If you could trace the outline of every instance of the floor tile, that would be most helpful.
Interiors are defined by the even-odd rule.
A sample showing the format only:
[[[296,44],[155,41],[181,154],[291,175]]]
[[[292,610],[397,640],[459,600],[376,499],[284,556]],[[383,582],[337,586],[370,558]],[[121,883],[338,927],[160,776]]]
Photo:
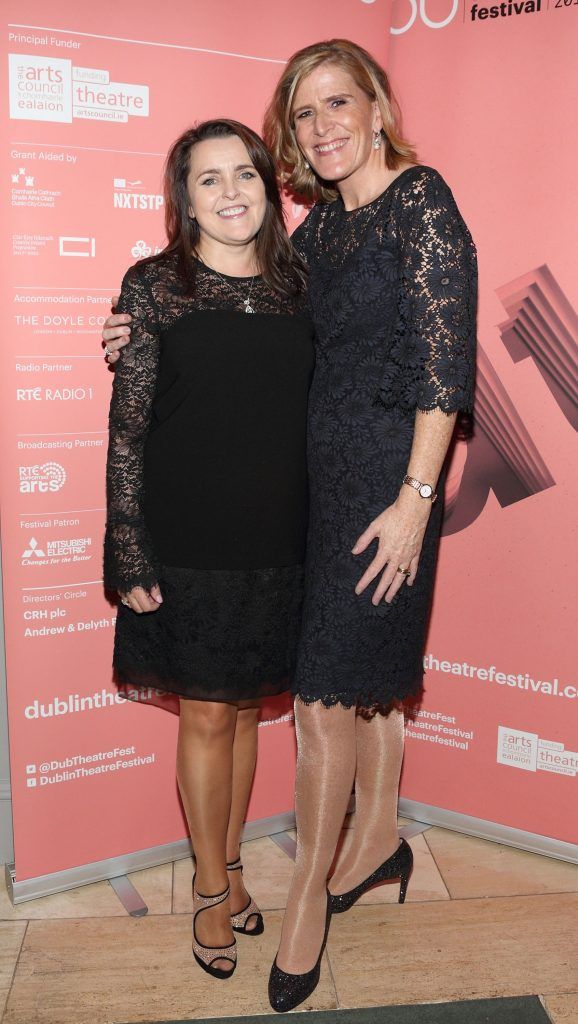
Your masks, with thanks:
[[[0,1020],[11,984],[21,946],[26,930],[26,922],[0,922]]]
[[[49,919],[124,916],[126,912],[108,881],[104,881],[83,886],[53,895],[32,900],[13,906],[7,892],[3,876],[0,885],[0,920]],[[129,877],[148,906],[150,914],[171,914],[172,863],[130,873]]]
[[[26,933],[3,1024],[106,1024],[157,1020],[197,1018],[266,1012],[270,1009],[267,998],[268,973],[278,945],[282,913],[269,911],[265,916],[265,933],[258,937],[238,937],[239,966],[230,981],[216,981],[201,971],[190,954],[191,917],[187,915],[93,920],[31,922]],[[330,1009],[336,1006],[335,993],[327,963],[324,962],[320,985],[304,1009]]]
[[[422,834],[411,838],[410,843],[414,856],[414,869],[409,884],[406,898],[407,902],[419,902],[433,900],[449,900],[449,893]],[[397,903],[399,896],[399,881],[377,886],[365,894],[358,900],[358,905],[372,905],[390,903]],[[343,851],[346,851],[348,844],[353,841],[354,829],[344,835]]]
[[[287,894],[294,867],[293,861],[270,839],[268,837],[242,843],[241,854],[244,867],[243,874],[247,888],[256,901],[261,910],[280,909],[285,907]],[[193,870],[193,865],[190,859],[175,862],[173,900],[173,913],[191,913],[191,885]]]
[[[576,946],[568,937],[575,934],[578,905],[578,895],[572,894],[406,904],[402,906],[358,907],[333,919],[328,946],[329,957],[340,1006],[388,1005],[540,993],[564,993],[574,988],[576,973]]]
[[[408,902],[418,902],[432,900],[446,900],[450,898],[446,886],[424,837],[424,833],[411,838],[410,843],[414,856],[414,870],[410,881],[406,898]],[[371,905],[387,903],[397,903],[399,895],[399,882],[379,886],[364,895],[359,901],[359,905]],[[354,825],[350,823],[343,829],[340,839],[340,845],[344,852],[354,839],[355,830]],[[286,833],[295,838],[296,834],[293,830]]]
[[[544,1004],[553,1024],[578,1024],[578,991],[574,993],[548,996],[543,997]]]
[[[578,892],[578,866],[440,828],[431,828],[424,835],[452,898],[462,899],[471,897],[522,895],[561,892]]]

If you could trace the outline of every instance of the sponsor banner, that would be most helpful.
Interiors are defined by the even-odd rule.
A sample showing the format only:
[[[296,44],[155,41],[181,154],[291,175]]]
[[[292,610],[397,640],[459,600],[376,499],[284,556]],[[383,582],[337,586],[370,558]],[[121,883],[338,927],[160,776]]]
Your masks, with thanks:
[[[128,266],[164,246],[162,170],[167,148],[186,127],[206,117],[230,116],[258,128],[281,67],[295,49],[325,37],[330,19],[333,34],[354,37],[386,61],[389,39],[389,0],[308,3],[296,0],[279,33],[279,10],[248,7],[245,19],[231,21],[229,0],[215,0],[202,12],[180,0],[143,20],[141,6],[130,0],[115,11],[114,31],[103,14],[64,0],[52,14],[37,0],[27,3],[25,27],[21,7],[8,0],[3,57],[9,88],[4,102],[1,170],[8,200],[4,242],[8,253],[2,360],[2,534],[11,758],[17,882],[180,840],[187,834],[175,780],[176,716],[155,705],[156,691],[138,693],[132,702],[119,696],[110,674],[116,607],[102,589],[102,545],[105,511],[104,481],[111,374],[103,365],[99,349],[99,331]],[[290,811],[293,805],[295,742],[290,698],[267,701],[262,713],[258,768],[249,811],[250,821]],[[303,206],[287,203],[288,224],[291,231],[304,214]]]
[[[402,786],[403,797],[570,843],[578,844],[578,818],[567,810],[577,804],[578,682],[572,642],[577,594],[575,570],[577,481],[570,468],[576,464],[578,317],[574,238],[568,213],[576,204],[572,124],[577,58],[578,6],[560,0],[481,4],[463,0],[393,0],[389,69],[402,102],[406,132],[417,144],[422,162],[437,167],[449,182],[477,243],[480,263],[479,353],[476,430],[472,443],[457,445],[450,469],[436,593],[426,655],[426,692],[418,714],[410,719]],[[564,139],[565,159],[551,168],[551,138]],[[535,68],[543,68],[549,88],[543,91]]]

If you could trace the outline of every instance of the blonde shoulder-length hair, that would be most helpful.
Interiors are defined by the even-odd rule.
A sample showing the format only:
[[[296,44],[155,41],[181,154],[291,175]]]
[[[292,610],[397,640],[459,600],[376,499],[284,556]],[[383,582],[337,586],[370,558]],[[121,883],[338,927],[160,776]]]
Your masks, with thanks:
[[[317,178],[306,162],[297,144],[292,113],[295,95],[299,85],[314,69],[324,63],[331,63],[348,72],[358,86],[372,100],[377,101],[382,120],[387,168],[396,169],[402,161],[417,163],[417,156],[412,146],[402,135],[400,112],[386,73],[366,50],[349,40],[334,39],[314,44],[298,51],[290,58],[276,88],[264,118],[264,138],[275,159],[280,179],[284,187],[311,201],[332,202],[339,193]]]

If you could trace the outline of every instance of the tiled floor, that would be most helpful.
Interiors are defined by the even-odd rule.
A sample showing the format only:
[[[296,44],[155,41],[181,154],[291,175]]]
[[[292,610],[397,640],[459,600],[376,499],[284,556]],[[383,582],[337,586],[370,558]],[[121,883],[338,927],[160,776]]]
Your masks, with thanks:
[[[397,904],[397,885],[381,887],[366,895],[352,911],[333,920],[319,988],[301,1009],[324,1009],[539,993],[554,1024],[578,1024],[578,867],[432,827],[411,839],[416,862],[405,907]],[[278,943],[282,911],[292,870],[291,859],[271,838],[243,844],[246,878],[265,915],[266,931],[260,938],[239,938],[239,968],[231,980],[220,984],[201,972],[190,956],[190,899],[191,863],[185,860],[130,875],[150,910],[142,919],[129,918],[107,882],[12,907],[5,891],[0,891],[0,1021],[4,1024],[109,1024],[268,1012],[266,977]]]

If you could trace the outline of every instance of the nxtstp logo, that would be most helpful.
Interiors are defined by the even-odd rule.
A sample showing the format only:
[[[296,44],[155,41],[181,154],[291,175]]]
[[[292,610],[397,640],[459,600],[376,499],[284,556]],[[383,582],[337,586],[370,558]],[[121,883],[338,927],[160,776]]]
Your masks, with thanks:
[[[20,493],[24,494],[37,493],[53,493],[58,491],[64,486],[67,476],[63,466],[55,462],[48,462],[41,465],[23,466],[19,467]]]
[[[148,193],[144,184],[141,180],[129,180],[125,178],[113,178],[114,191],[113,196],[113,208],[139,210],[158,210],[165,204],[162,194]]]
[[[45,55],[9,54],[10,118],[15,119],[71,123],[73,119],[84,119],[126,123],[130,116],[148,117],[149,113],[149,86],[125,83],[111,82],[108,71],[94,68],[75,67],[70,60]]]

